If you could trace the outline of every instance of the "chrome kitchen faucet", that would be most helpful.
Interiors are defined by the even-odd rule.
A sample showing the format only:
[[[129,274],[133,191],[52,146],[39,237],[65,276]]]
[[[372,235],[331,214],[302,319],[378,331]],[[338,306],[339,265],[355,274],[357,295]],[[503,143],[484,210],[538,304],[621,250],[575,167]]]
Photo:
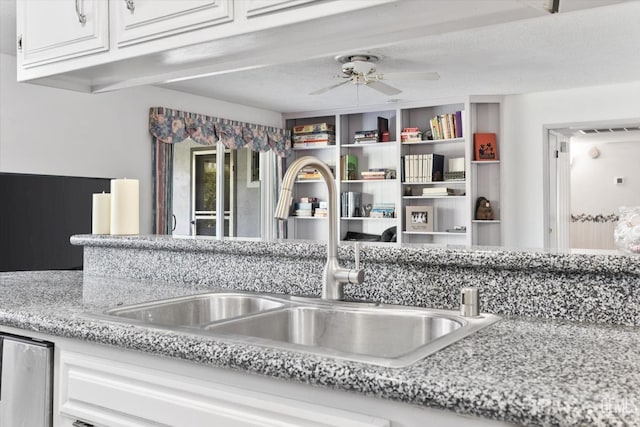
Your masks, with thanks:
[[[359,245],[355,244],[355,259],[356,265],[354,269],[343,268],[339,265],[337,257],[337,245],[336,234],[338,217],[336,203],[336,188],[333,174],[326,163],[313,156],[306,156],[298,159],[290,165],[282,181],[280,197],[275,212],[275,218],[282,219],[288,218],[291,204],[293,200],[292,193],[292,187],[299,172],[302,168],[309,166],[317,168],[324,180],[328,188],[328,217],[329,229],[327,246],[328,254],[323,274],[321,298],[329,300],[344,300],[344,283],[361,284],[364,280],[364,270],[359,267]]]

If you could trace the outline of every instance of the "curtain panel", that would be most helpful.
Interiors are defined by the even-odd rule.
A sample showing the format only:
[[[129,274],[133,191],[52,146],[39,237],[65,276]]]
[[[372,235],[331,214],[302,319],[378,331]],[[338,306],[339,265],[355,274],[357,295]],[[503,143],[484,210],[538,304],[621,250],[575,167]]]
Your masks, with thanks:
[[[247,123],[161,107],[151,107],[149,115],[149,131],[152,137],[153,163],[153,211],[154,219],[153,234],[171,234],[173,226],[172,192],[173,178],[173,144],[190,139],[199,144],[213,146],[219,141],[226,147],[230,149],[246,148],[258,152],[274,151],[281,158],[287,157],[291,152],[291,142],[290,131],[278,128]]]

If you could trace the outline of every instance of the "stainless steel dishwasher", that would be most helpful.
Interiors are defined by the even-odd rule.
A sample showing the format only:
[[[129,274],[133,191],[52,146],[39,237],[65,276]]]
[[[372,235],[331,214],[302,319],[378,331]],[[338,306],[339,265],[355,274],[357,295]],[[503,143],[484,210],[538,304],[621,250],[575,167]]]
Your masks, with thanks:
[[[8,334],[0,333],[0,427],[50,427],[52,423],[53,358],[53,343]]]

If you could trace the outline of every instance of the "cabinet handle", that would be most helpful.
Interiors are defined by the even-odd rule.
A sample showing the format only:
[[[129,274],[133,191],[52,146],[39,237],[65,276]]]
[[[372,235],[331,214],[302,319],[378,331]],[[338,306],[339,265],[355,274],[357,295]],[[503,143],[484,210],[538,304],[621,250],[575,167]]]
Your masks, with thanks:
[[[85,14],[80,12],[80,0],[75,0],[75,5],[76,11],[78,18],[79,22],[83,25],[86,23],[87,19]]]
[[[94,427],[94,425],[92,424],[86,423],[82,421],[78,420],[77,420],[72,423],[72,426],[75,427]]]
[[[17,47],[18,51],[22,51],[22,36],[21,34],[18,38],[17,43]]]
[[[128,10],[130,10],[132,14],[134,13],[135,9],[135,5],[134,0],[125,0],[126,5]]]

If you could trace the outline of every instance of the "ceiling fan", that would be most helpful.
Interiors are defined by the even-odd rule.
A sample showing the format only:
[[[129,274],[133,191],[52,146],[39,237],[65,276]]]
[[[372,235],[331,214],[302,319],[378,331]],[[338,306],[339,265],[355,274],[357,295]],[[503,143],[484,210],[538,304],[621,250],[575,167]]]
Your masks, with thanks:
[[[318,95],[349,83],[367,86],[386,95],[397,95],[403,91],[382,82],[382,80],[439,80],[439,74],[435,72],[408,72],[384,73],[378,73],[375,64],[381,57],[369,54],[351,54],[337,56],[335,58],[337,62],[342,63],[342,75],[336,77],[344,79],[338,83],[311,92],[310,95]]]

